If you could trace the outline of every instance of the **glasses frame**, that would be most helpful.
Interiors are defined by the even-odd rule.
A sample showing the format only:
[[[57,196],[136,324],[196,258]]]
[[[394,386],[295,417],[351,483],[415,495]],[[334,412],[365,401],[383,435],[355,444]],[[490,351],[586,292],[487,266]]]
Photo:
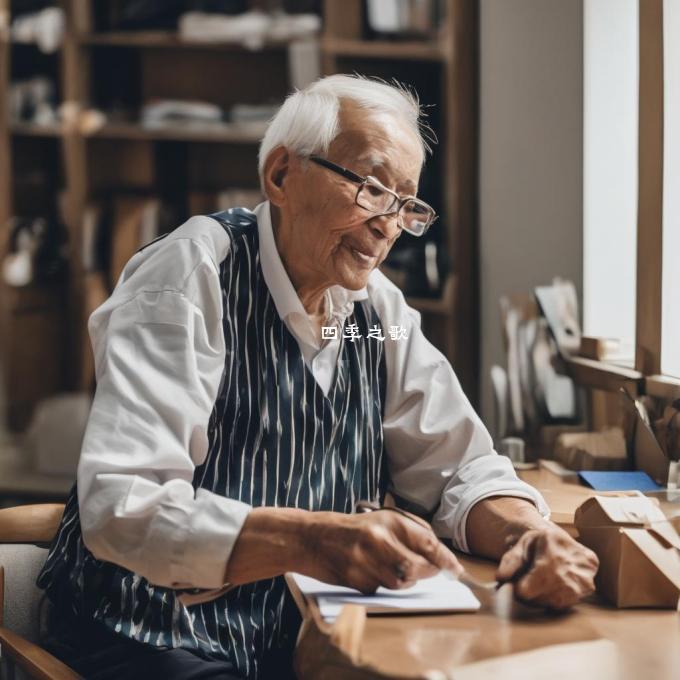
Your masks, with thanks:
[[[395,209],[382,213],[373,213],[375,217],[396,213],[397,215],[400,228],[416,237],[421,237],[428,231],[431,226],[439,217],[436,212],[430,205],[416,197],[411,195],[403,197],[385,186],[376,178],[370,175],[364,177],[348,169],[322,157],[314,155],[310,155],[309,160],[335,173],[352,182],[360,185],[355,196],[355,204],[367,211],[370,210],[359,204],[358,200],[360,192],[366,184],[370,182],[375,184],[395,199]],[[421,233],[416,233],[403,225],[403,220],[400,219],[400,213],[402,206],[411,201],[412,201],[428,209],[432,213],[432,217],[426,225]]]

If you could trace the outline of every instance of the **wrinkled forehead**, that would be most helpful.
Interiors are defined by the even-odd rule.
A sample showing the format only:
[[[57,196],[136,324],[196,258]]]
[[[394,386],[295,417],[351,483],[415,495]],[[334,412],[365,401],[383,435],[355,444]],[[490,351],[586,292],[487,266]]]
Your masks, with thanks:
[[[340,131],[331,144],[328,152],[335,158],[347,161],[362,161],[364,165],[370,163],[370,167],[397,164],[404,170],[418,174],[424,160],[423,150],[421,141],[410,125],[397,114],[373,111],[353,104],[342,104],[339,114],[339,123]]]

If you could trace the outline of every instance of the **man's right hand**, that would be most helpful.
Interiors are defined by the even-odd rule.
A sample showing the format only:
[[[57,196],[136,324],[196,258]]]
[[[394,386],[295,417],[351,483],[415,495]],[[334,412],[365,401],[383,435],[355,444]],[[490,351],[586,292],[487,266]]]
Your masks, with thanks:
[[[371,512],[351,515],[328,512],[312,512],[305,533],[305,556],[301,572],[325,582],[354,588],[364,593],[372,593],[380,586],[392,589],[406,588],[414,584],[417,580],[435,575],[442,568],[459,575],[463,570],[455,556],[437,538],[428,524],[414,516],[390,509],[382,509]]]

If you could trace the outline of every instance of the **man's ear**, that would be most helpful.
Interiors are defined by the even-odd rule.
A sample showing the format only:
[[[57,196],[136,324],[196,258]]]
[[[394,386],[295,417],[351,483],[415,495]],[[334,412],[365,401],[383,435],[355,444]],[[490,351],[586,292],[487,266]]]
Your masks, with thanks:
[[[264,190],[267,197],[273,205],[280,206],[285,202],[285,180],[290,170],[291,155],[285,147],[279,146],[269,153],[264,165],[263,176]]]

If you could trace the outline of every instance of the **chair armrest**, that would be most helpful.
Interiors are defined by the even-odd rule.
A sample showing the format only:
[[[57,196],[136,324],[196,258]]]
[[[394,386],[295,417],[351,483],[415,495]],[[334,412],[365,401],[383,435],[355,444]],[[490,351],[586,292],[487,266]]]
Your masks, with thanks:
[[[34,504],[0,509],[0,543],[51,543],[58,529],[64,510],[64,504]]]
[[[37,645],[28,641],[5,627],[0,627],[0,644],[3,657],[7,657],[24,670],[30,677],[40,680],[82,680],[80,676],[51,654]]]

